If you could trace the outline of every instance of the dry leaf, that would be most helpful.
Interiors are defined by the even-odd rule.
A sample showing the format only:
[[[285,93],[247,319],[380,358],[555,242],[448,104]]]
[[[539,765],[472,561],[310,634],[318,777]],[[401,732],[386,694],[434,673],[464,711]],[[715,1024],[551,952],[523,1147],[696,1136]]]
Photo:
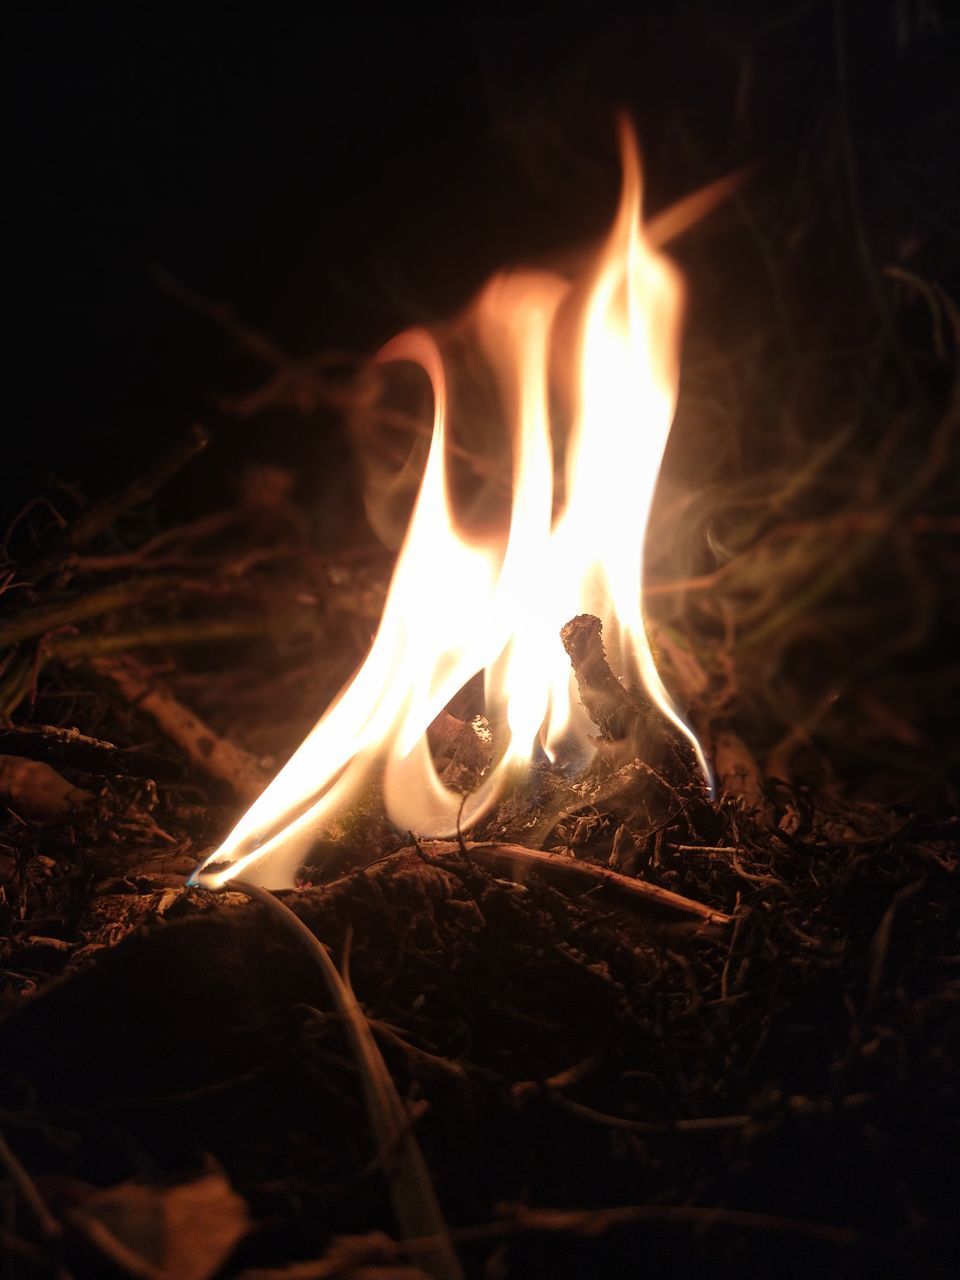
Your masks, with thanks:
[[[94,799],[91,793],[71,785],[48,764],[12,756],[0,756],[0,798],[23,815],[40,818],[65,816]]]
[[[127,1182],[97,1193],[71,1214],[71,1222],[96,1249],[129,1276],[142,1280],[210,1280],[250,1228],[246,1203],[232,1188],[222,1171],[214,1170],[195,1181],[172,1187],[159,1187]]]

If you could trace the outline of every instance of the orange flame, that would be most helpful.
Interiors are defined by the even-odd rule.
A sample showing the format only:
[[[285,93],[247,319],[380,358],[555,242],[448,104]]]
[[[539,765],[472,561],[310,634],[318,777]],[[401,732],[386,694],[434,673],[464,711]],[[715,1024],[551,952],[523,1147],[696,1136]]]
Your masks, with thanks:
[[[641,173],[633,134],[622,126],[623,190],[618,213],[583,295],[557,274],[527,271],[498,274],[481,292],[471,315],[479,346],[493,369],[515,442],[511,515],[506,536],[466,537],[452,512],[447,465],[447,410],[444,368],[436,341],[423,330],[403,333],[382,349],[380,361],[411,361],[421,366],[432,383],[435,425],[426,467],[375,639],[366,660],[302,745],[206,863],[231,863],[209,877],[217,885],[253,869],[264,884],[286,884],[318,828],[336,814],[370,774],[381,770],[385,811],[399,827],[436,838],[473,825],[497,801],[509,774],[541,744],[549,756],[572,736],[587,748],[591,726],[579,704],[559,631],[572,616],[586,611],[601,617],[613,661],[626,674],[639,675],[655,705],[690,742],[709,782],[709,770],[694,734],[681,718],[657,672],[645,630],[641,592],[645,530],[676,403],[683,287],[677,271],[654,247],[641,224]],[[488,715],[507,727],[496,761],[478,789],[465,798],[447,788],[437,774],[426,730],[461,688],[482,670]],[[576,400],[565,460],[565,505],[555,518],[549,358],[562,303],[577,310]]]

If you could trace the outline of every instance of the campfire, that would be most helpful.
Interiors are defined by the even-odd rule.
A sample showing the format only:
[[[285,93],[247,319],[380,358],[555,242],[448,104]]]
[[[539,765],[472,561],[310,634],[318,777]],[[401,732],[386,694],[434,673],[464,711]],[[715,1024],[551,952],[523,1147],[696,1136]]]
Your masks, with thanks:
[[[123,484],[71,420],[87,472],[67,450],[11,504],[0,555],[0,1239],[4,1274],[208,1280],[612,1280],[646,1271],[709,1277],[946,1275],[955,1197],[957,829],[949,599],[956,576],[956,508],[948,460],[957,428],[957,310],[940,283],[921,274],[914,197],[901,259],[875,271],[858,189],[844,72],[839,125],[818,128],[787,184],[757,147],[700,154],[665,105],[662,136],[644,126],[650,198],[631,126],[620,123],[619,160],[594,147],[595,186],[524,223],[505,219],[500,240],[437,256],[450,288],[421,308],[405,296],[384,321],[364,312],[349,354],[333,347],[352,328],[344,289],[327,308],[333,333],[302,320],[324,306],[307,245],[290,234],[303,305],[264,306],[218,278],[202,252],[150,270],[172,330],[200,320],[221,345],[197,395],[168,391],[189,431],[141,450]],[[787,41],[784,67],[804,66],[793,35],[822,21],[822,6],[799,6],[722,46],[743,51],[730,136],[769,76],[752,45]],[[409,229],[376,206],[387,182],[362,150],[367,177],[340,173],[345,199],[368,205],[361,257]],[[718,58],[714,16],[699,65],[683,18],[683,85]],[[553,231],[577,251],[537,255]],[[845,9],[830,22],[841,69]],[[819,45],[810,118],[822,108]],[[348,239],[341,210],[333,219],[338,254]],[[477,141],[433,125],[457,149]]]
[[[434,422],[428,457],[375,640],[363,665],[291,759],[208,861],[229,866],[209,873],[210,882],[221,885],[240,873],[272,885],[288,884],[321,824],[345,805],[372,771],[380,778],[387,814],[400,829],[438,838],[474,827],[536,752],[561,765],[590,759],[597,727],[582,706],[560,631],[581,614],[599,619],[614,667],[689,743],[708,786],[713,786],[704,753],[659,676],[645,628],[642,589],[645,538],[651,503],[676,404],[683,288],[677,271],[652,242],[641,221],[642,182],[635,140],[625,122],[621,127],[623,187],[618,214],[604,245],[579,283],[549,272],[504,271],[488,282],[461,327],[494,376],[512,447],[512,494],[506,519],[489,530],[467,530],[453,500],[448,450],[453,427],[444,362],[436,340],[424,331],[408,331],[386,345],[377,359],[416,363],[430,382]],[[490,755],[474,790],[460,795],[438,776],[428,732],[463,688],[478,676],[483,677],[484,713],[474,729]]]

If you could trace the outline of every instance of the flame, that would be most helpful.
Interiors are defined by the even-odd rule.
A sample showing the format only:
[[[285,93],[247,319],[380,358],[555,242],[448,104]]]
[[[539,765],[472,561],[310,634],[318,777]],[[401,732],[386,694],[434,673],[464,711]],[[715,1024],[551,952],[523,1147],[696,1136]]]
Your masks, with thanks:
[[[655,249],[641,222],[641,172],[632,132],[622,125],[623,189],[617,217],[584,288],[550,272],[517,271],[500,274],[484,288],[471,311],[471,332],[495,376],[514,443],[512,506],[507,533],[468,537],[456,519],[450,493],[446,380],[438,344],[426,331],[402,333],[380,352],[381,362],[412,361],[423,369],[432,387],[435,420],[427,462],[375,639],[365,661],[301,746],[205,864],[229,862],[208,878],[217,885],[245,872],[275,886],[288,883],[318,828],[335,816],[368,778],[381,774],[385,811],[400,828],[440,837],[471,826],[495,804],[508,777],[540,747],[552,758],[565,742],[589,749],[590,726],[577,698],[559,632],[569,618],[586,611],[602,618],[608,651],[623,674],[638,675],[663,715],[691,742],[707,781],[710,773],[696,738],[676,709],[657,672],[645,629],[641,591],[645,538],[650,507],[676,404],[683,287],[676,268]],[[461,688],[482,671],[488,717],[504,728],[495,763],[477,790],[465,798],[440,781],[430,749],[426,730]],[[562,326],[562,313],[575,318],[573,413],[565,450],[562,510],[555,514],[554,425],[551,418],[550,356]]]

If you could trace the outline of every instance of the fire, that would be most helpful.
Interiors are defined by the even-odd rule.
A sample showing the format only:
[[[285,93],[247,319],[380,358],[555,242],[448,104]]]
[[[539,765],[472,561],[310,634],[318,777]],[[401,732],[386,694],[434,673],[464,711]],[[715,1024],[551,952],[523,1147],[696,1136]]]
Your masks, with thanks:
[[[640,677],[651,699],[692,745],[706,778],[710,776],[697,739],[678,713],[657,671],[644,626],[642,592],[644,545],[650,508],[676,405],[683,287],[676,268],[656,250],[641,221],[641,172],[633,135],[622,126],[623,189],[617,217],[583,289],[557,274],[520,270],[498,275],[483,289],[470,314],[471,333],[494,375],[514,444],[512,500],[508,528],[491,535],[466,534],[453,511],[447,458],[449,434],[445,372],[438,344],[420,329],[402,334],[380,351],[381,362],[414,361],[429,378],[433,397],[433,433],[426,466],[375,639],[364,663],[299,748],[206,863],[230,863],[209,878],[220,885],[242,872],[272,886],[286,884],[317,830],[338,813],[367,778],[381,776],[385,810],[398,827],[437,838],[471,826],[494,805],[509,778],[540,749],[550,757],[576,743],[589,752],[591,726],[578,701],[559,631],[578,612],[600,616],[612,662],[625,676]],[[426,730],[463,686],[482,671],[488,719],[503,728],[495,759],[478,789],[465,797],[443,785],[431,754]],[[562,319],[575,316],[574,387],[560,510],[556,511],[550,357]]]

